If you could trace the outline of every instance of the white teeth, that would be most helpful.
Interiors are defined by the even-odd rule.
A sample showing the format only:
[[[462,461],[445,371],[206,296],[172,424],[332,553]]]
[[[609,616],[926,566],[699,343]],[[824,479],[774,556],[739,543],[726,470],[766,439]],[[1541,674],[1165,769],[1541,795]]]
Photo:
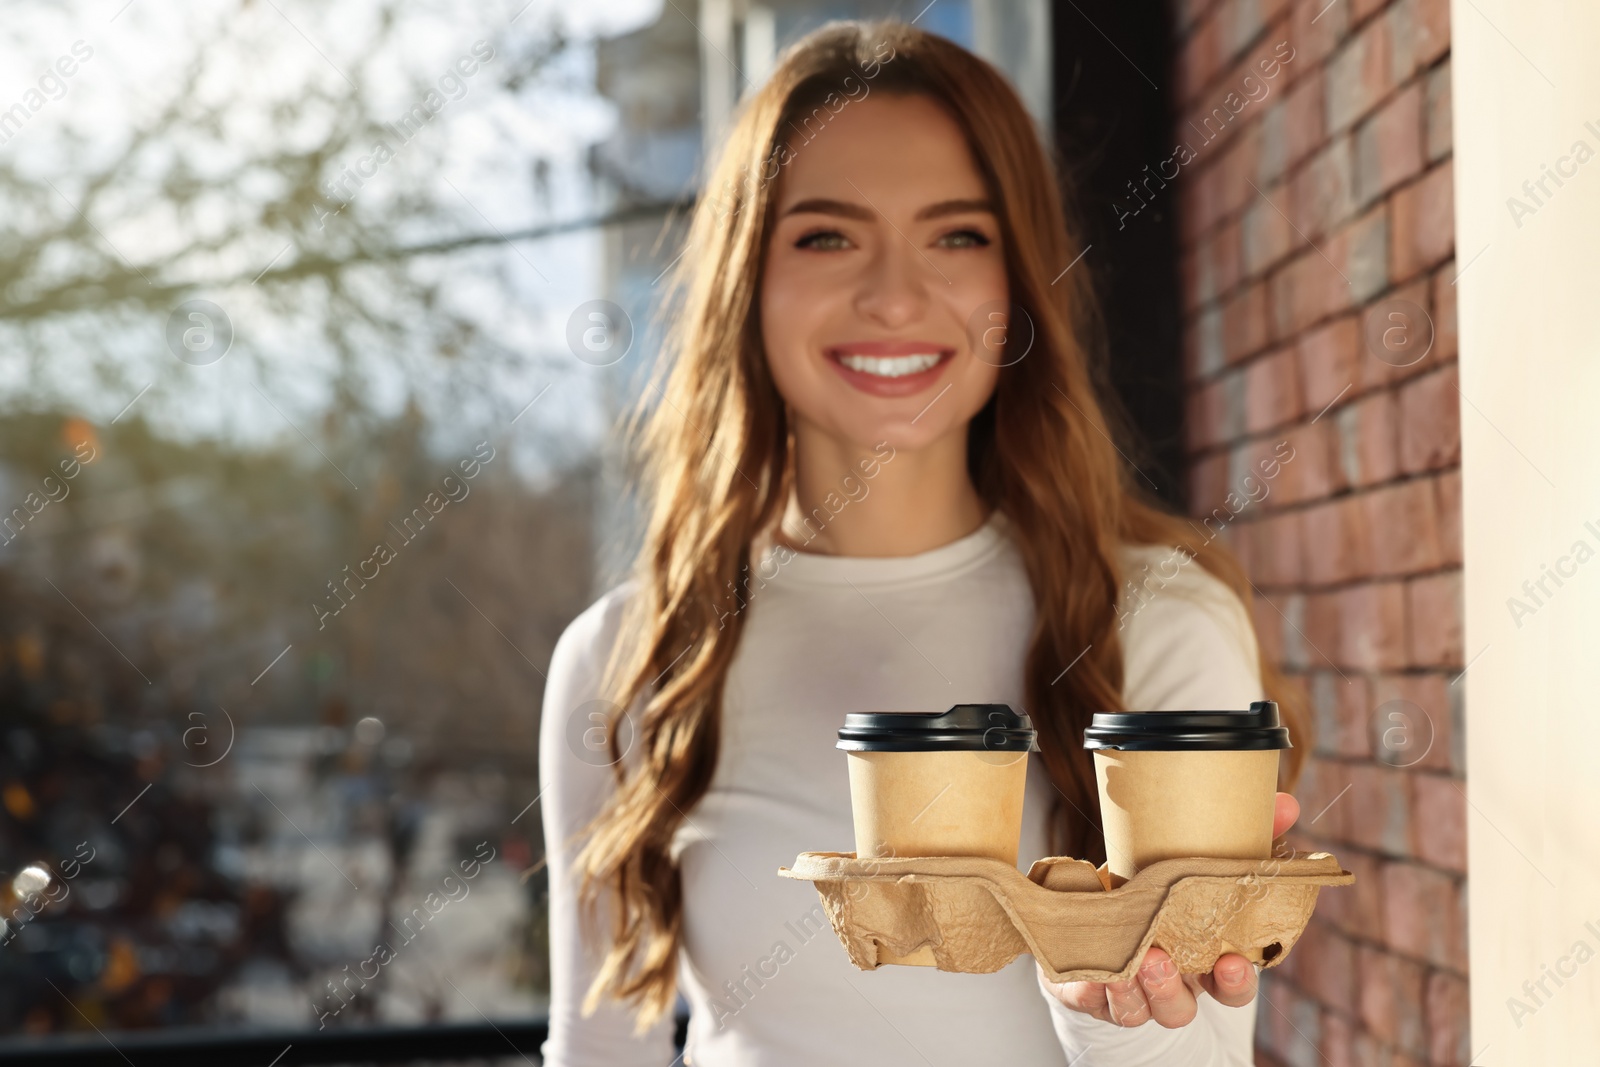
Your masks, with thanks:
[[[873,357],[858,355],[842,354],[838,357],[841,363],[853,370],[878,376],[894,378],[926,370],[937,364],[941,358],[939,353],[887,357]]]

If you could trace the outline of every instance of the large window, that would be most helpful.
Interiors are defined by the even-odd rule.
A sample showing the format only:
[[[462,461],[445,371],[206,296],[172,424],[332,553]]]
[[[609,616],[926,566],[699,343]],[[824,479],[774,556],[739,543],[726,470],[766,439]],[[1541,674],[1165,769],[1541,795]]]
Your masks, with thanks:
[[[137,1],[16,7],[0,52],[0,532],[0,1029],[15,1036],[241,1024],[304,1027],[533,1016],[547,995],[543,874],[523,878],[542,854],[535,774],[541,676],[561,627],[592,598],[597,472],[620,365],[576,358],[566,339],[573,310],[601,296],[602,231],[542,227],[603,212],[585,154],[618,120],[594,87],[592,36],[617,30],[547,6],[279,2],[181,8]]]

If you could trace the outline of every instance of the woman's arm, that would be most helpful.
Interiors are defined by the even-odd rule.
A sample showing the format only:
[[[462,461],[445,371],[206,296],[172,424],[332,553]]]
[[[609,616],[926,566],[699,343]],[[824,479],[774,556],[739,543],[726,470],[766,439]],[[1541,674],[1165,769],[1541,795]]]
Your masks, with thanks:
[[[1082,982],[1055,986],[1038,971],[1041,993],[1046,997],[1058,1037],[1073,1067],[1161,1065],[1167,1067],[1251,1067],[1256,1012],[1255,973],[1243,957],[1225,957],[1203,990],[1199,976],[1174,976],[1164,953],[1154,949],[1144,962],[1149,973],[1121,987]],[[1192,561],[1183,564],[1177,576],[1131,611],[1122,611],[1126,707],[1138,711],[1243,709],[1264,698],[1259,673],[1259,650],[1246,608],[1226,586]],[[1293,822],[1294,804],[1280,797],[1279,824]]]
[[[545,1067],[668,1067],[674,1057],[672,1019],[663,1019],[641,1037],[633,1036],[633,1015],[617,1002],[605,999],[592,1015],[583,1018],[579,1010],[602,954],[582,942],[572,860],[581,842],[566,843],[596,813],[612,788],[613,772],[594,732],[604,720],[589,719],[587,704],[599,698],[599,675],[617,631],[624,596],[631,586],[624,585],[605,595],[568,625],[554,649],[546,683],[539,734],[540,803],[548,862],[551,995],[548,1038],[540,1049]],[[596,914],[600,930],[606,929],[609,896],[602,892]]]

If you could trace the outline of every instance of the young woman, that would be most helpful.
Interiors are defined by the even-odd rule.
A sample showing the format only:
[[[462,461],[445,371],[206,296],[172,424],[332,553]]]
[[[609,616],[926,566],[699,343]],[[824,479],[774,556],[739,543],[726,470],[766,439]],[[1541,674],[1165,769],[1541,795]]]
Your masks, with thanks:
[[[695,214],[661,375],[639,412],[649,524],[635,575],[577,617],[555,647],[543,707],[540,760],[549,864],[552,1001],[546,1064],[668,1066],[674,994],[681,988],[692,1010],[685,1061],[697,1067],[767,1064],[1250,1064],[1256,973],[1241,956],[1227,956],[1203,979],[1178,975],[1157,949],[1130,983],[1052,985],[1026,956],[993,975],[960,974],[910,966],[854,969],[828,925],[813,887],[774,874],[803,850],[849,850],[853,841],[846,759],[833,745],[848,710],[937,710],[962,702],[1004,702],[1032,716],[1040,750],[1029,769],[1020,863],[1053,854],[1103,860],[1094,776],[1081,733],[1093,711],[1233,708],[1277,698],[1294,734],[1290,781],[1305,743],[1302,706],[1259,654],[1241,568],[1214,542],[1219,523],[1196,524],[1158,509],[1120,458],[1097,375],[1097,312],[1049,158],[1017,96],[996,70],[952,43],[902,24],[833,23],[794,45],[743,107]],[[1280,796],[1278,833],[1298,809]]]

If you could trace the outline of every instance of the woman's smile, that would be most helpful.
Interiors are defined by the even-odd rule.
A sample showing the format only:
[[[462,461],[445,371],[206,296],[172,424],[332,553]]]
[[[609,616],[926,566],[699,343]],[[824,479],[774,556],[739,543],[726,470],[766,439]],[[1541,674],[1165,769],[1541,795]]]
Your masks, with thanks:
[[[926,341],[859,341],[830,347],[824,352],[828,361],[849,385],[872,395],[898,397],[913,394],[933,386],[955,354],[955,349]]]

